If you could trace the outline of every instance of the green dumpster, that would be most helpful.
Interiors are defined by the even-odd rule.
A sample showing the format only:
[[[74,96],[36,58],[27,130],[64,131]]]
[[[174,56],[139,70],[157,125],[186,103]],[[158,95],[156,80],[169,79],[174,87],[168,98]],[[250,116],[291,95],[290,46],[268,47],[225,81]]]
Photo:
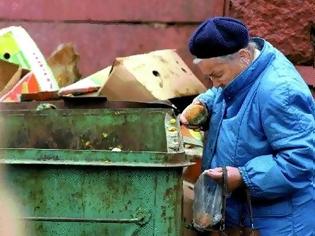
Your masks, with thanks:
[[[3,140],[0,145],[1,161],[6,167],[7,184],[17,197],[24,208],[21,218],[25,220],[28,235],[65,235],[69,236],[98,235],[146,235],[173,235],[182,236],[182,168],[190,164],[185,158],[182,146],[178,122],[175,118],[171,109],[159,108],[127,108],[111,109],[107,108],[87,109],[16,109],[0,109]]]

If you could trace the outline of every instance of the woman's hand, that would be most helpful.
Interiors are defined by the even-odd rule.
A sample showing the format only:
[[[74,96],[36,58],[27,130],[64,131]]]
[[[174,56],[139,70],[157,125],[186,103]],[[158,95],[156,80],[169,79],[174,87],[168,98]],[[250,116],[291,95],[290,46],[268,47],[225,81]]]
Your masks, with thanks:
[[[243,185],[243,180],[238,168],[229,166],[226,167],[227,171],[227,181],[228,189],[231,193],[232,192],[239,187]],[[216,181],[221,183],[223,180],[223,171],[221,167],[217,167],[219,168],[209,169],[204,172],[211,178]]]
[[[180,116],[180,120],[182,124],[189,126],[197,127],[201,126],[207,121],[208,117],[208,112],[206,107],[202,103],[197,100],[195,101],[186,107]]]

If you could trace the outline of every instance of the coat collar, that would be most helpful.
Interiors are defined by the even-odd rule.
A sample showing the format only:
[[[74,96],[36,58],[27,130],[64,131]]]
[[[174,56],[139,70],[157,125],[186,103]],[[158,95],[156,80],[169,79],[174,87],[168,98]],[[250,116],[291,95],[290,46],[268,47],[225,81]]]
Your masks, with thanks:
[[[256,80],[262,72],[267,66],[274,58],[274,50],[272,45],[263,39],[259,38],[251,38],[258,46],[261,51],[260,55],[257,58],[249,67],[240,74],[229,84],[223,90],[223,94],[226,99],[231,100],[235,97],[236,94],[246,92]]]

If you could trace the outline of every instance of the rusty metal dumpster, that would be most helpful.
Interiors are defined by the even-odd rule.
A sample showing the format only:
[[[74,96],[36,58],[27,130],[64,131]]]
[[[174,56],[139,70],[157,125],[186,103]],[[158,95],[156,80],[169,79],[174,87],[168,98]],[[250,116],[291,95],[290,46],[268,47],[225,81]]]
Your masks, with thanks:
[[[48,109],[23,109],[21,105],[19,109],[1,109],[0,116],[4,138],[0,145],[1,162],[6,166],[7,183],[24,207],[23,218],[26,222],[27,235],[117,235],[164,235],[182,235],[182,167],[189,165],[184,155],[177,121],[171,109],[157,108],[123,108],[71,109],[66,108]]]

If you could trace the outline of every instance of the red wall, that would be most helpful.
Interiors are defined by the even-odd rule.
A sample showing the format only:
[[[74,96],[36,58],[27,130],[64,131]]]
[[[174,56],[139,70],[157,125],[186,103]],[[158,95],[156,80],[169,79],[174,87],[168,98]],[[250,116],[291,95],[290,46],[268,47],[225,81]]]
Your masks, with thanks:
[[[315,0],[233,0],[229,0],[229,15],[242,19],[248,26],[252,36],[259,36],[266,39],[279,49],[297,66],[299,71],[308,84],[310,85],[314,93],[315,83],[315,70],[312,66],[315,60],[315,49],[311,42],[310,31],[313,24],[315,28]]]
[[[315,0],[244,0],[230,0],[230,8],[229,13],[230,15],[244,20],[250,29],[251,35],[255,36],[257,35],[265,38],[278,48],[282,50],[283,53],[289,57],[292,62],[299,65],[311,65],[314,61],[314,57],[313,48],[310,39],[310,33],[311,25],[315,23]]]
[[[311,22],[315,23],[315,0],[181,0],[51,0],[47,1],[39,0],[0,0],[0,28],[12,25],[23,25],[34,39],[46,57],[61,43],[73,42],[81,56],[80,65],[80,71],[85,76],[111,64],[116,57],[130,55],[159,49],[172,48],[178,49],[186,62],[198,75],[197,71],[190,62],[191,57],[187,50],[187,41],[191,33],[200,22],[211,16],[230,15],[244,20],[248,26],[252,35],[264,37],[288,56],[292,62],[298,65],[310,65],[314,56],[310,42],[309,31]],[[308,67],[298,67],[304,78],[311,85],[315,88],[315,70]]]
[[[80,68],[82,75],[88,75],[111,64],[116,57],[130,55],[158,49],[173,48],[179,49],[188,61],[187,42],[189,36],[199,22],[211,16],[222,15],[224,10],[224,0],[200,0],[196,1],[184,0],[83,0],[51,0],[47,1],[39,0],[0,0],[0,28],[12,25],[22,25],[31,35],[42,51],[44,55],[48,56],[60,43],[69,42],[74,42],[81,57]]]

